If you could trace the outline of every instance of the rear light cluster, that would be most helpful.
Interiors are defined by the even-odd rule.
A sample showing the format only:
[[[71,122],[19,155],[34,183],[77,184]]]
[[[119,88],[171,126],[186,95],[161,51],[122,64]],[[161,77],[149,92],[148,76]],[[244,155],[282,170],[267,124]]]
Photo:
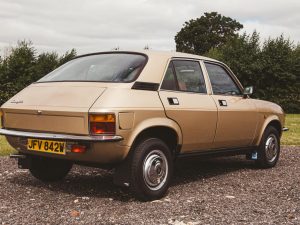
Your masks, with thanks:
[[[89,116],[90,130],[90,134],[95,135],[113,135],[115,134],[116,124],[115,115],[113,114],[90,114]]]

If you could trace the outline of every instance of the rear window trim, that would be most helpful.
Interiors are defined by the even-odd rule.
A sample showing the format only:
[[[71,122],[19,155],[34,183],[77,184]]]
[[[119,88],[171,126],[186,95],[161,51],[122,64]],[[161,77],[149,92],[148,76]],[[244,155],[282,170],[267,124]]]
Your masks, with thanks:
[[[136,81],[144,69],[149,59],[148,55],[145,54],[140,52],[136,52],[118,51],[108,51],[106,52],[102,52],[90,53],[82,55],[77,56],[72,59],[69,61],[67,62],[70,62],[76,59],[91,56],[97,55],[112,54],[125,54],[136,55],[140,55],[145,57],[145,61],[144,62],[134,79],[133,79],[129,81],[104,81],[86,80],[68,80],[50,81],[44,81],[40,82],[36,81],[32,83],[48,83],[67,82],[87,82],[92,83],[90,82],[97,83],[132,83]],[[46,76],[47,74],[43,75]],[[62,64],[63,65],[66,63]]]

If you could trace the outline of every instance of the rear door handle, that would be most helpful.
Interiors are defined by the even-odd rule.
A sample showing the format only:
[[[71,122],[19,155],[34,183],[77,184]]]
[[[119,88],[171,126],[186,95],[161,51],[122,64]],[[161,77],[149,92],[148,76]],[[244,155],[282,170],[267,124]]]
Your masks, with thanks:
[[[227,105],[227,101],[225,100],[218,100],[220,106],[222,106],[226,107]]]
[[[178,101],[177,97],[169,97],[167,98],[170,105],[179,105],[179,99]]]

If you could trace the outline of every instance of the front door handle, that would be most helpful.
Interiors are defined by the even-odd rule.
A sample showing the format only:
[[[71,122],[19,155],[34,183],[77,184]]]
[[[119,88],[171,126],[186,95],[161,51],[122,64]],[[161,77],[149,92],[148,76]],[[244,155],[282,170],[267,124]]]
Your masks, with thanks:
[[[179,100],[175,97],[169,97],[167,98],[170,105],[179,105]]]
[[[222,106],[226,107],[227,105],[227,101],[225,100],[218,100],[220,106]]]

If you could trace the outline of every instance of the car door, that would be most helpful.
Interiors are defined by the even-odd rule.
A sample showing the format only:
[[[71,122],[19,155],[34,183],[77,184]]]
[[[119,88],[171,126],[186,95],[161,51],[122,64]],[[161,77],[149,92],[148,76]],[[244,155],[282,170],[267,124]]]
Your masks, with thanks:
[[[178,123],[182,131],[183,139],[182,153],[211,148],[214,139],[217,120],[217,109],[214,100],[207,93],[207,87],[199,61],[195,60],[181,59],[171,60],[169,64],[159,91],[159,94],[165,109],[166,116]]]
[[[251,145],[256,130],[258,119],[258,113],[255,105],[252,99],[243,97],[241,86],[236,79],[226,67],[221,64],[213,62],[204,62],[212,88],[212,96],[218,108],[218,121],[216,133],[214,141],[214,148],[242,147]]]

